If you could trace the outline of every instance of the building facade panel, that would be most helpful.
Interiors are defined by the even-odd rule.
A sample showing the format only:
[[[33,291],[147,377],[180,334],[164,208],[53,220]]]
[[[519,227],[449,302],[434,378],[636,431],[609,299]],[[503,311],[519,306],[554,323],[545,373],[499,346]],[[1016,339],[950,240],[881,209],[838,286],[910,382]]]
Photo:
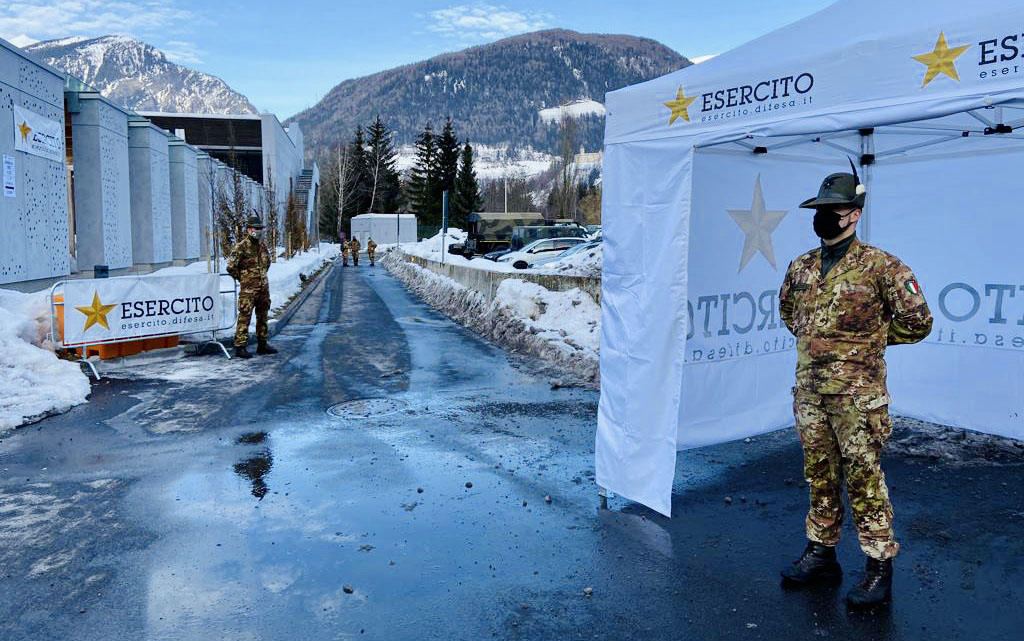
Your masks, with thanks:
[[[199,258],[200,247],[199,236],[200,231],[198,183],[195,150],[181,141],[171,141],[169,149],[172,223],[172,252],[174,261],[191,261]]]
[[[167,135],[147,121],[130,121],[129,140],[129,157],[130,161],[133,259],[136,266],[153,266],[172,261],[170,195],[170,185]]]
[[[71,247],[69,231],[67,179],[66,166],[62,158],[57,161],[15,150],[14,106],[19,106],[64,125],[63,78],[29,59],[5,42],[0,41],[0,160],[9,159],[7,179],[13,182],[13,195],[0,196],[0,218],[3,222],[3,231],[0,235],[0,284],[51,278],[67,275],[71,267]],[[0,184],[6,195],[12,193]]]

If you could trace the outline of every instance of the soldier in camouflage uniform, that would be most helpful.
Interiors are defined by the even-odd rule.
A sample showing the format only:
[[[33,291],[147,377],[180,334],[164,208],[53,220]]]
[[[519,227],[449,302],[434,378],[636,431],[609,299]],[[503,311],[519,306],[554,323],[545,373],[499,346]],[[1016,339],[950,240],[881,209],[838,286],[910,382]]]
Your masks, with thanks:
[[[228,273],[239,282],[238,313],[234,343],[236,356],[245,359],[253,357],[247,349],[249,323],[254,308],[256,313],[256,332],[258,343],[257,354],[274,354],[278,351],[268,344],[268,325],[267,318],[271,303],[267,275],[270,263],[269,253],[261,238],[263,226],[258,216],[250,216],[247,222],[246,236],[237,243],[232,250],[227,269]]]
[[[350,251],[349,243],[342,238],[341,245],[342,254],[343,262],[343,266],[348,266],[349,257]]]
[[[375,254],[377,245],[370,236],[367,243],[367,250],[368,258],[372,267],[375,265]]]
[[[358,238],[353,237],[350,243],[350,249],[352,253],[353,262],[353,266],[358,266],[359,254],[361,249],[361,245]]]
[[[794,406],[796,426],[804,451],[804,474],[810,489],[810,509],[805,523],[809,544],[801,557],[781,573],[786,583],[805,584],[842,577],[835,553],[843,518],[842,485],[844,478],[862,552],[867,556],[865,573],[860,583],[847,594],[847,602],[853,606],[873,605],[891,599],[892,559],[900,549],[893,532],[893,512],[880,462],[882,448],[893,427],[889,416],[884,353],[887,345],[915,343],[924,339],[931,330],[932,316],[913,272],[895,256],[860,242],[854,233],[867,193],[856,174],[840,173],[826,177],[816,197],[803,202],[800,207],[815,209],[814,228],[823,245],[792,261],[780,291],[780,315],[797,340],[797,360]]]

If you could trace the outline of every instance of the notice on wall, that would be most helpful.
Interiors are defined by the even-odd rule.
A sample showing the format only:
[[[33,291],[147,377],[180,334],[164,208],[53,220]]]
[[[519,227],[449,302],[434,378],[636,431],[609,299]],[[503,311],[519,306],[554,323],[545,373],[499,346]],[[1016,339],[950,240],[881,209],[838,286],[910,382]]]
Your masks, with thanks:
[[[59,162],[63,161],[64,130],[61,123],[31,111],[18,106],[13,106],[15,150],[27,153]]]
[[[3,191],[5,197],[16,197],[16,171],[15,158],[11,156],[3,155]]]
[[[219,275],[206,275],[126,277],[103,279],[75,279],[65,283],[63,346],[74,346],[112,342],[128,339],[193,333],[218,329],[222,320]]]

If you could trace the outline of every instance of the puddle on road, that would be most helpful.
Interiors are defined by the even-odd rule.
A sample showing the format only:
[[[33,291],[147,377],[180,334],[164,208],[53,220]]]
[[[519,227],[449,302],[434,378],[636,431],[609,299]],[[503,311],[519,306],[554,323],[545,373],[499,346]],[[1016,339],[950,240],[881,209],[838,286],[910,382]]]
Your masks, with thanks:
[[[264,442],[268,434],[264,431],[260,431],[258,432],[251,432],[240,435],[236,441],[240,444],[256,444]]]
[[[234,469],[235,473],[250,480],[251,482],[251,492],[253,496],[261,500],[265,497],[269,490],[263,478],[270,472],[273,462],[273,457],[268,448],[257,455],[243,461],[234,465]]]

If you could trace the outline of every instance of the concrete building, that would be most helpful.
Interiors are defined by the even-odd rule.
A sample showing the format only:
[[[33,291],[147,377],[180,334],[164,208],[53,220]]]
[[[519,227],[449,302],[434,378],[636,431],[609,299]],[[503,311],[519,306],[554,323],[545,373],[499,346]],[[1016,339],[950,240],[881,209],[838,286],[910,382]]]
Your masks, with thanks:
[[[111,275],[146,272],[171,264],[185,264],[218,254],[217,203],[233,202],[236,181],[249,206],[265,218],[270,206],[266,181],[273,179],[279,224],[283,230],[285,204],[291,190],[304,213],[310,235],[318,239],[316,228],[319,181],[318,166],[304,167],[303,134],[296,124],[285,129],[274,115],[214,116],[191,114],[152,114],[152,119],[122,109],[79,80],[55,70],[6,41],[0,40],[0,158],[2,170],[0,217],[5,226],[0,236],[0,286],[34,292],[67,277],[92,277],[96,266],[106,267]],[[237,172],[224,161],[234,160]]]
[[[71,271],[74,248],[69,219],[68,171],[65,157],[64,76],[41,64],[6,41],[0,40],[0,178],[4,182],[0,186],[0,221],[4,222],[0,240],[0,285],[37,281],[65,275]]]

